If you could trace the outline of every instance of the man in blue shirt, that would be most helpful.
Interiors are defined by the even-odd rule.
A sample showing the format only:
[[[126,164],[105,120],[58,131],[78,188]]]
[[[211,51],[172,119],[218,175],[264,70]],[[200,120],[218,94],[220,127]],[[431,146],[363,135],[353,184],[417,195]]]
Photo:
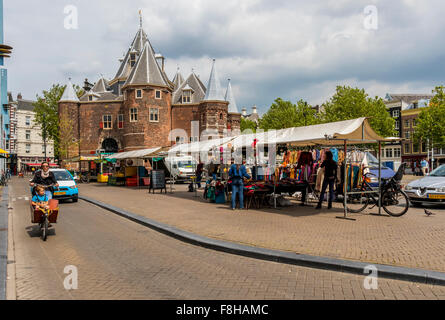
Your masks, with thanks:
[[[428,163],[424,158],[421,162],[421,166],[423,175],[426,175],[428,167]]]
[[[244,165],[236,164],[232,164],[232,165],[229,171],[229,176],[232,180],[232,210],[235,210],[236,206],[236,196],[238,193],[239,197],[240,209],[244,209],[243,197],[243,193],[244,189],[243,180],[244,177],[250,180],[250,176],[247,174],[246,169]]]

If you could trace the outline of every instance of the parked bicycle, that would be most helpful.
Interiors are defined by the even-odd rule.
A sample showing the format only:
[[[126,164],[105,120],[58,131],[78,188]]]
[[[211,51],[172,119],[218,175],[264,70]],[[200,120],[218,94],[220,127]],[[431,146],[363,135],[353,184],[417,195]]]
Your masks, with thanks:
[[[382,179],[380,188],[381,196],[381,205],[386,213],[392,216],[397,217],[401,216],[407,212],[410,206],[410,202],[406,193],[402,190],[401,183],[405,164],[402,164],[395,175],[389,179]],[[359,188],[352,189],[353,194],[347,194],[347,205],[346,205],[348,212],[357,213],[364,211],[368,206],[372,206],[371,209],[379,205],[379,189],[372,188],[369,183],[370,181],[369,176],[375,175],[371,173],[367,173],[364,177],[362,184]]]
[[[77,178],[76,180],[81,183],[89,183],[90,181],[90,173],[88,172],[76,172],[75,178],[76,176]]]
[[[0,178],[0,185],[3,186],[7,186],[8,184],[8,180],[6,174],[3,173]]]

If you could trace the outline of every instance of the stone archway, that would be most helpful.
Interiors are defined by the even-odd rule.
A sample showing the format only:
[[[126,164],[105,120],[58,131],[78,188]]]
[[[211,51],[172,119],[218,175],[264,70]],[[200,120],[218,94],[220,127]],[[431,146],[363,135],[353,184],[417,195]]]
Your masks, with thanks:
[[[117,153],[119,150],[118,144],[116,140],[112,138],[106,138],[102,143],[102,149],[106,150],[105,151],[105,153]]]

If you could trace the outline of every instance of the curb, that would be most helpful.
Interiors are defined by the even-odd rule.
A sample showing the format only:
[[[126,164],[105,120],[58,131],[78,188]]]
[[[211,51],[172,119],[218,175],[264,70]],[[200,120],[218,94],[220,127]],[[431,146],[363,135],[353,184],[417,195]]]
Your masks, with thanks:
[[[445,273],[434,271],[369,263],[331,258],[314,256],[283,251],[249,246],[226,241],[212,239],[188,232],[124,210],[102,202],[83,196],[79,196],[79,198],[132,221],[187,243],[215,250],[252,258],[288,264],[334,271],[340,272],[344,272],[368,276],[369,272],[365,272],[365,268],[372,266],[378,269],[378,276],[392,279],[418,282],[435,285],[445,285]]]
[[[9,196],[8,187],[4,185],[3,189],[2,200],[0,203],[0,300],[6,300],[6,291],[7,269],[7,263],[8,241],[8,213]]]

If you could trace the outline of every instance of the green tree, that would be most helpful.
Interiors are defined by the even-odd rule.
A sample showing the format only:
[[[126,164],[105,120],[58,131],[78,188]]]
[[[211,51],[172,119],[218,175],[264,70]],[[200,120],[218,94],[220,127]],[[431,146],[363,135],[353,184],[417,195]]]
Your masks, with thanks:
[[[421,111],[416,121],[416,127],[414,133],[414,143],[429,142],[431,147],[440,147],[445,146],[445,97],[444,86],[437,86],[432,92],[436,94],[430,101],[429,106]]]
[[[289,101],[285,101],[280,98],[277,98],[268,111],[260,120],[259,125],[260,128],[265,130],[274,129],[279,129],[316,124],[320,122],[316,114],[316,111],[306,102],[299,100],[296,105]]]
[[[336,91],[332,98],[323,105],[324,110],[322,114],[323,122],[331,122],[347,120],[363,117],[370,117],[369,121],[372,128],[380,135],[384,137],[394,136],[396,132],[394,128],[395,121],[390,115],[382,99],[377,97],[373,98],[369,97],[364,89],[354,88],[347,86],[337,86]]]
[[[250,120],[243,117],[241,117],[240,128],[242,133],[245,130],[250,130],[255,133],[258,126],[258,124],[254,121]]]
[[[42,96],[36,95],[37,100],[34,104],[35,120],[36,124],[42,129],[42,137],[45,143],[49,140],[54,141],[55,156],[58,157],[60,153],[59,124],[58,103],[61,98],[66,87],[55,83],[49,90],[45,90],[42,92]],[[74,87],[79,98],[83,94],[83,90],[78,86]]]

